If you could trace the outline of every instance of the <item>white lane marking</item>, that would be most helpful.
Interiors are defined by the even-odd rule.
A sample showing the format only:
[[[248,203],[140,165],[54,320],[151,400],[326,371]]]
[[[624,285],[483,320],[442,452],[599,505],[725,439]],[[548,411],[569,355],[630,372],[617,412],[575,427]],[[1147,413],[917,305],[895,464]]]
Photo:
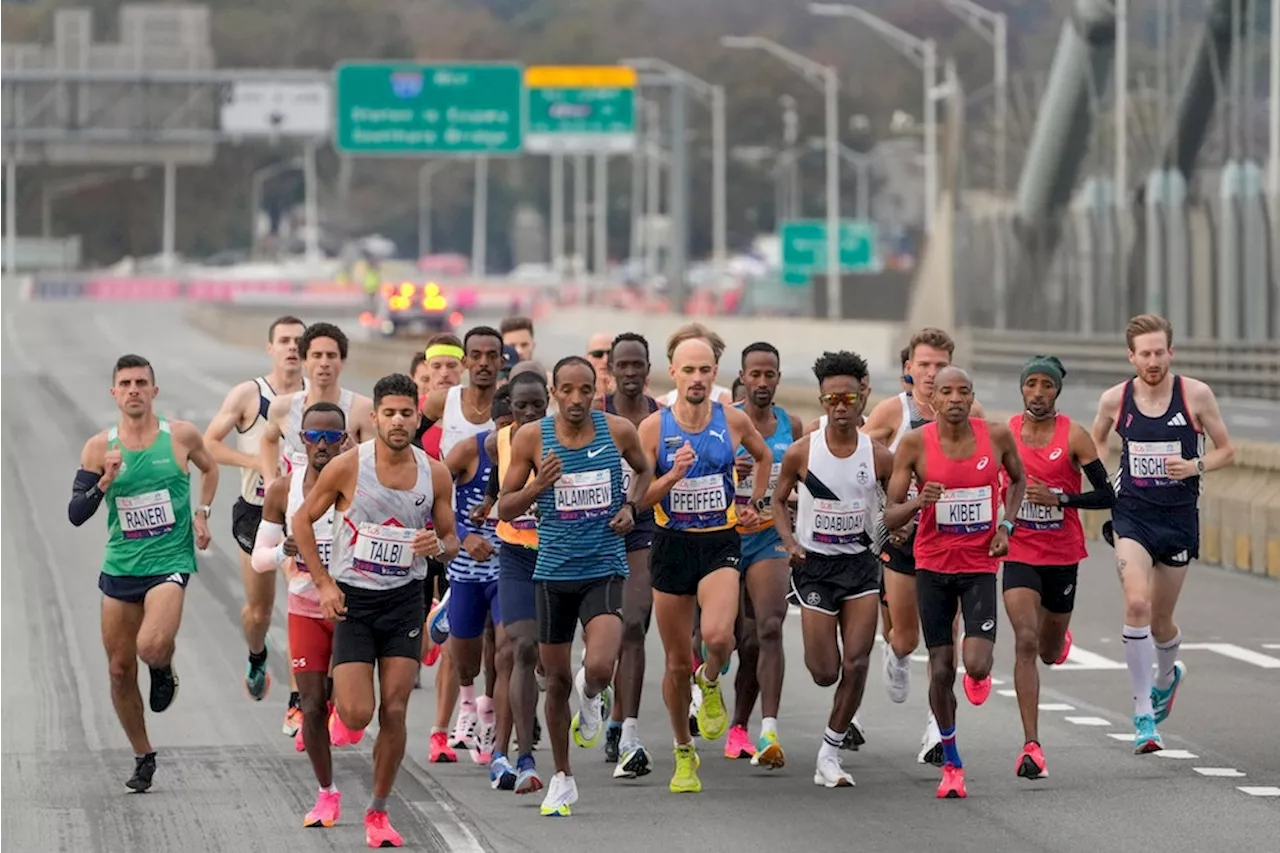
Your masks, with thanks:
[[[1238,786],[1237,790],[1252,796],[1263,797],[1280,797],[1280,787],[1272,786]]]
[[[1160,757],[1169,759],[1182,760],[1198,758],[1198,755],[1187,750],[1177,749],[1166,749],[1155,753]]]
[[[483,853],[486,849],[457,814],[457,809],[447,801],[437,799],[428,801],[416,801],[411,804],[421,813],[427,815],[445,843],[445,849],[467,853]],[[442,816],[435,814],[438,809]]]
[[[1202,776],[1217,777],[1243,777],[1247,774],[1234,768],[1216,767],[1194,767],[1193,770]]]
[[[1098,671],[1121,670],[1128,668],[1125,663],[1112,660],[1087,650],[1074,643],[1065,663],[1053,667],[1053,671]]]
[[[22,342],[21,338],[18,334],[13,312],[4,313],[3,321],[5,337],[9,342],[13,352],[18,358],[27,373],[39,373],[39,366],[32,358],[27,348]]]
[[[1280,643],[1263,643],[1262,646],[1264,648],[1273,650],[1280,649]]]
[[[1212,652],[1266,669],[1280,669],[1280,658],[1275,657],[1251,650],[1232,643],[1183,643],[1180,650],[1200,650]]]
[[[1059,711],[1063,712],[1076,710],[1074,706],[1064,703],[1040,703],[1038,707],[1040,711]]]
[[[1093,716],[1068,716],[1064,718],[1067,722],[1077,725],[1086,726],[1110,726],[1110,722],[1104,718]]]
[[[1127,733],[1108,733],[1108,737],[1117,741],[1128,742],[1132,741],[1134,735]]]
[[[1002,689],[997,691],[998,695],[1008,698],[1016,698],[1017,694],[1016,690],[1010,689]]]

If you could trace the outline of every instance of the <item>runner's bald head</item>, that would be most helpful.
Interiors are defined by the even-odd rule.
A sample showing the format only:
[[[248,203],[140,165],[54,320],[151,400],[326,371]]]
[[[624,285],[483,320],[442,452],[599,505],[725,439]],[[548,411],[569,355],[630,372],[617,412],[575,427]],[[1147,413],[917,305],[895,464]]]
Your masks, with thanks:
[[[961,383],[972,389],[973,385],[972,380],[968,373],[961,368],[953,365],[949,365],[939,370],[936,376],[935,383],[935,387],[941,387],[945,384],[952,383]]]
[[[707,360],[714,364],[716,360],[714,349],[708,341],[702,338],[688,338],[676,344],[671,353],[671,361],[673,365],[678,365],[685,361],[692,360],[700,361]]]
[[[529,360],[519,362],[511,368],[508,381],[513,379],[520,374],[531,372],[546,376],[546,370],[538,362]]]

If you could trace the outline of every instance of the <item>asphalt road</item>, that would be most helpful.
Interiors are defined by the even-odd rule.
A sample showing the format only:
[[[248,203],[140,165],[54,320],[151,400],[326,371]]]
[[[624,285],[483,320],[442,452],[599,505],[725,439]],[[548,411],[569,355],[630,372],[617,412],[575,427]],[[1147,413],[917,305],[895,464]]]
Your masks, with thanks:
[[[1129,688],[1119,641],[1122,609],[1107,549],[1098,544],[1082,570],[1074,630],[1078,649],[1067,666],[1045,673],[1041,733],[1051,777],[1031,784],[1013,775],[1021,738],[1011,679],[1011,633],[1005,623],[997,645],[996,690],[981,709],[961,700],[958,729],[971,795],[963,803],[934,800],[938,771],[913,761],[926,712],[923,663],[915,663],[912,695],[904,706],[890,704],[881,685],[878,650],[861,716],[870,743],[844,760],[858,787],[829,792],[810,781],[831,692],[813,685],[804,669],[797,615],[789,616],[784,635],[789,669],[779,727],[789,764],[772,773],[719,757],[724,741],[701,745],[703,794],[676,798],[665,790],[671,767],[657,672],[647,677],[640,732],[655,754],[657,771],[640,781],[616,782],[598,750],[573,752],[582,800],[569,820],[543,820],[533,799],[490,791],[484,770],[469,763],[436,767],[425,762],[434,701],[429,687],[415,694],[410,707],[410,748],[390,814],[411,849],[524,851],[693,849],[740,850],[787,849],[798,840],[811,849],[994,851],[1260,851],[1273,850],[1280,819],[1280,740],[1274,733],[1280,700],[1280,586],[1265,580],[1195,565],[1179,608],[1190,676],[1164,732],[1167,752],[1154,756],[1132,756]],[[13,849],[39,851],[347,849],[361,846],[360,816],[369,794],[370,742],[338,751],[337,783],[345,794],[343,822],[333,830],[302,830],[300,819],[315,791],[307,762],[279,732],[288,678],[281,655],[270,660],[276,687],[264,703],[251,703],[241,687],[245,654],[238,618],[242,594],[228,522],[235,487],[229,470],[215,508],[214,543],[190,589],[176,659],[183,690],[171,710],[147,719],[161,757],[154,790],[140,797],[124,794],[131,753],[114,717],[98,630],[97,570],[106,523],[99,517],[78,530],[68,525],[64,508],[77,455],[87,437],[117,417],[108,392],[111,360],[124,351],[140,351],[157,365],[160,411],[206,424],[230,384],[264,369],[260,355],[224,345],[186,327],[176,306],[100,304],[85,312],[63,304],[8,303],[3,324],[3,514],[3,641],[2,798],[0,830]],[[350,386],[367,389],[369,374],[355,357]],[[650,637],[650,661],[661,659],[657,636]],[[554,334],[546,330],[541,344],[555,353]],[[546,747],[538,755],[550,773]]]

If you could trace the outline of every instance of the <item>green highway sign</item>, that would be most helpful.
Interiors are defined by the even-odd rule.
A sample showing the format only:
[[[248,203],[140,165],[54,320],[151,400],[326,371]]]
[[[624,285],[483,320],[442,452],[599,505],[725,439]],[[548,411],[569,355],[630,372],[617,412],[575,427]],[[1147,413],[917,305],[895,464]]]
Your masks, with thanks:
[[[524,75],[526,107],[525,148],[534,153],[567,152],[583,153],[610,152],[622,153],[632,150],[635,143],[635,106],[638,77],[634,69],[626,66],[538,66],[526,69]]]
[[[824,273],[827,267],[826,246],[827,224],[825,220],[786,220],[780,227],[783,282],[789,286],[802,287],[808,285],[814,273]],[[859,220],[842,220],[839,225],[839,260],[842,273],[871,273],[880,271],[883,267],[878,253],[878,235],[875,223]]]
[[[465,63],[427,64],[404,62],[400,63],[341,63],[335,67],[335,149],[348,154],[399,156],[422,155],[490,155],[517,154],[522,151],[523,67],[512,63]]]

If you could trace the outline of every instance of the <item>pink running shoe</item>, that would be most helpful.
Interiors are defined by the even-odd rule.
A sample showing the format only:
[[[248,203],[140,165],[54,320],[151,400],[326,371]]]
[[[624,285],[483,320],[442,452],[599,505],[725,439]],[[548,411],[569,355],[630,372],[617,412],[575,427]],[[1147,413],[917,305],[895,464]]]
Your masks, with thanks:
[[[448,733],[440,731],[441,732],[433,732],[430,738],[430,748],[429,763],[457,763],[457,756],[455,750],[448,744]]]
[[[339,791],[327,792],[322,790],[318,794],[316,802],[312,809],[304,816],[304,827],[322,827],[329,828],[334,826],[340,817],[340,809],[341,795]]]
[[[1065,633],[1062,652],[1059,657],[1054,663],[1054,665],[1061,665],[1067,661],[1073,644],[1073,639],[1069,628]]]
[[[353,745],[357,744],[363,739],[364,729],[356,730],[349,729],[342,721],[335,709],[330,712],[329,723],[329,732],[331,744],[336,747]]]
[[[724,751],[724,757],[731,760],[748,759],[754,757],[756,751],[745,727],[739,725],[731,728],[728,735]]]
[[[401,835],[390,825],[387,813],[370,810],[366,811],[364,820],[366,833],[366,843],[371,848],[394,847],[400,847],[404,844]]]
[[[302,729],[300,726],[294,738],[295,742],[295,750],[300,753],[305,751],[305,746]]]
[[[989,697],[992,687],[992,680],[990,674],[981,681],[977,681],[973,679],[966,673],[963,680],[964,690],[967,697],[973,705],[979,706],[986,702]]]

